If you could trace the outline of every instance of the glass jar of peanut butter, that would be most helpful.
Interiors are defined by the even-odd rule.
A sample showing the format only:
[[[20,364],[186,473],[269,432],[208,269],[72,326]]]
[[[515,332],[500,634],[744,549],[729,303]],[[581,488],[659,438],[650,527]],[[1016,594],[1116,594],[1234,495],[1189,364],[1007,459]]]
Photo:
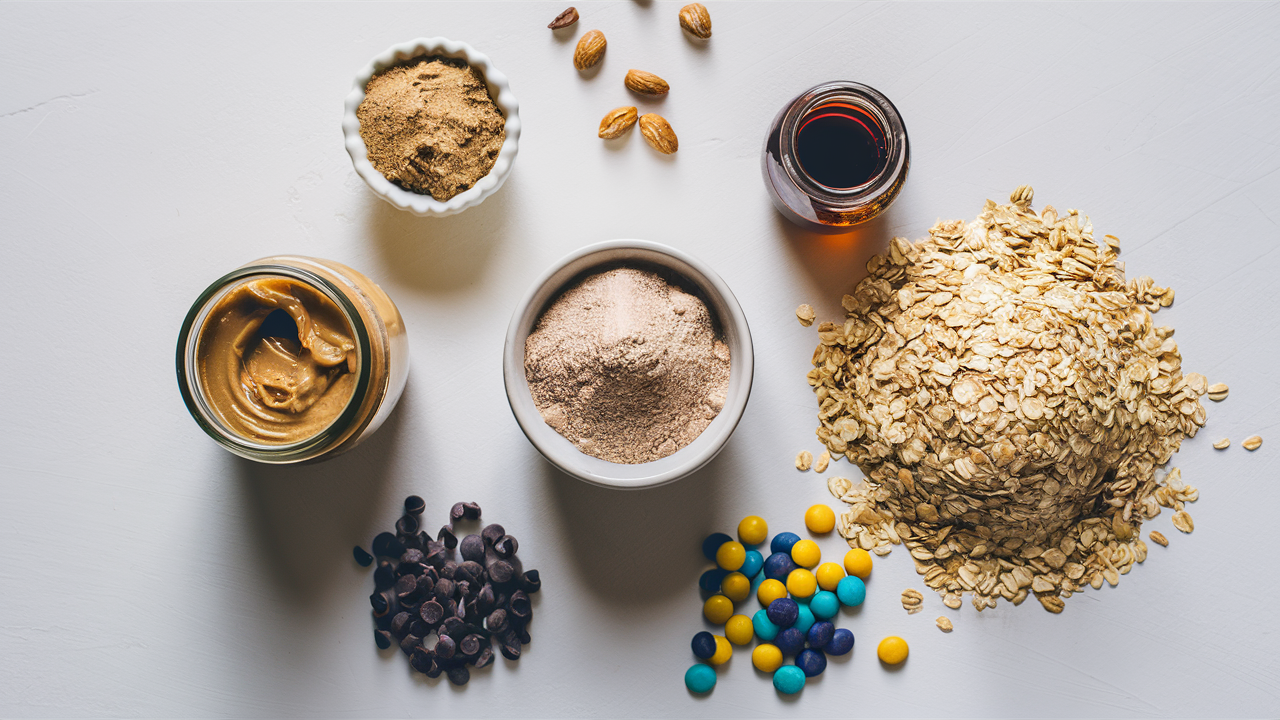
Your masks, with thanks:
[[[408,348],[402,316],[385,291],[362,274],[337,262],[298,256],[274,256],[248,263],[217,280],[194,302],[182,326],[177,347],[177,375],[184,402],[201,428],[230,452],[255,461],[280,464],[325,459],[349,450],[375,431],[390,414],[404,389],[408,370]]]

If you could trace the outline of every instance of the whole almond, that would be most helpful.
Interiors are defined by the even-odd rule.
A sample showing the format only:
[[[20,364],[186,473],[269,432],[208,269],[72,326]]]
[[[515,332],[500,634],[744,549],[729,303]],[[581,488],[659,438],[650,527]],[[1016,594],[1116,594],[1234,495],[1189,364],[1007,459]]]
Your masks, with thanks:
[[[679,19],[681,27],[698,38],[706,39],[711,37],[711,21],[708,10],[701,3],[692,3],[682,8],[679,13]]]
[[[579,17],[575,7],[569,7],[555,18],[547,27],[551,29],[556,30],[568,27],[578,21]]]
[[[576,69],[584,70],[594,66],[600,62],[606,49],[607,42],[602,32],[598,30],[591,30],[582,36],[578,42],[573,57],[573,62]]]
[[[641,132],[648,144],[656,150],[664,154],[674,154],[678,149],[678,140],[669,122],[661,116],[653,113],[649,113],[639,117],[639,124]]]
[[[637,107],[625,106],[613,109],[606,114],[600,124],[599,137],[603,139],[613,139],[619,137],[632,127],[637,122],[638,112]]]
[[[633,92],[648,95],[662,95],[669,92],[669,84],[664,80],[655,74],[631,68],[627,73],[624,79],[624,85]]]

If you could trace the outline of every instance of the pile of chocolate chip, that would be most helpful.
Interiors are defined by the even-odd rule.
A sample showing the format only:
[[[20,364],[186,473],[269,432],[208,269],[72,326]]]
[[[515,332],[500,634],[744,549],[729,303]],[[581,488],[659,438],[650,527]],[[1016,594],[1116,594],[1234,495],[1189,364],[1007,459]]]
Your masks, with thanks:
[[[459,540],[455,530],[457,523],[480,520],[481,508],[476,503],[457,503],[450,510],[450,523],[440,529],[435,540],[420,530],[420,517],[426,505],[418,495],[405,499],[405,514],[396,522],[396,533],[384,532],[375,537],[372,547],[379,564],[374,573],[375,591],[370,597],[376,627],[375,641],[382,650],[397,642],[414,669],[434,679],[444,672],[452,683],[462,685],[470,680],[468,665],[481,669],[494,661],[494,645],[509,661],[519,659],[523,645],[530,642],[528,627],[533,615],[529,596],[541,588],[538,570],[524,571],[516,553],[519,545],[500,525],[492,524]],[[372,565],[373,557],[358,546],[353,552],[358,563]]]

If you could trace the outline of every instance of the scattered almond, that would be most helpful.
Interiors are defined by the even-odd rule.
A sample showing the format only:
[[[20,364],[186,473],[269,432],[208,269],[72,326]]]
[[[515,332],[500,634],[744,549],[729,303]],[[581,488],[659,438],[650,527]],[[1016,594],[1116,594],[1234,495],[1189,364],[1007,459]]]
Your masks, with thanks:
[[[638,108],[631,106],[625,106],[616,108],[608,112],[601,121],[599,131],[599,137],[603,139],[613,139],[619,137],[636,124],[638,117]]]
[[[1242,441],[1242,445],[1246,450],[1253,451],[1259,448],[1262,443],[1262,437],[1255,435],[1249,437]]]
[[[648,144],[656,150],[664,154],[672,154],[678,151],[678,140],[669,122],[659,114],[649,113],[640,116],[639,121],[640,130]]]
[[[575,7],[570,7],[559,14],[547,27],[554,30],[565,28],[571,26],[579,20],[579,16]]]
[[[711,20],[707,8],[699,3],[693,3],[683,7],[679,13],[679,21],[682,28],[698,38],[706,39],[711,37]]]
[[[1164,535],[1158,531],[1151,531],[1149,534],[1149,538],[1154,542],[1164,547],[1167,547],[1169,543],[1168,539]]]
[[[1223,438],[1213,443],[1213,447],[1220,450],[1229,447],[1230,443],[1230,438]]]
[[[816,318],[816,314],[813,308],[807,304],[801,304],[796,311],[796,316],[801,324],[805,327],[811,326]]]
[[[670,88],[667,82],[655,74],[635,69],[630,69],[624,79],[624,85],[630,90],[637,93],[647,95],[660,95],[667,94]]]
[[[574,52],[573,61],[575,68],[581,71],[597,65],[602,59],[606,49],[607,42],[602,32],[598,30],[591,30],[582,36],[578,42]]]

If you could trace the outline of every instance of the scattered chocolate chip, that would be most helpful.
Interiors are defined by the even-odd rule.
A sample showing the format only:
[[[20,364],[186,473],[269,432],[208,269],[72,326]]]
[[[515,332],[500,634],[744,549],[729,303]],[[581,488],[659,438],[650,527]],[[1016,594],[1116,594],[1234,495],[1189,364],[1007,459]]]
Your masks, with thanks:
[[[494,549],[499,558],[508,559],[515,555],[518,549],[518,543],[514,537],[506,535],[494,543]]]
[[[439,570],[439,575],[443,578],[453,579],[454,573],[458,566],[456,562],[452,561],[446,561]]]
[[[404,535],[397,535],[397,538],[405,548],[421,549],[424,547],[421,535],[419,534],[408,534]]]
[[[470,568],[460,565],[454,569],[453,576],[453,580],[458,583],[466,582],[470,582],[475,579],[471,572]]]
[[[395,571],[393,567],[389,565],[381,565],[374,573],[375,588],[380,591],[393,587],[396,581]]]
[[[406,514],[397,521],[395,526],[398,534],[405,535],[415,535],[419,532],[420,526],[419,521],[415,515]]]
[[[484,558],[484,550],[485,544],[480,535],[470,534],[463,538],[459,546],[459,553],[463,559],[468,561],[483,562]]]
[[[508,604],[508,608],[512,615],[521,620],[527,620],[531,618],[532,612],[531,604],[527,594],[522,591],[516,591],[511,597]]]
[[[401,639],[408,634],[409,626],[411,622],[411,615],[407,612],[402,612],[398,613],[393,617],[390,630],[392,635],[399,639]]]
[[[522,647],[518,637],[513,631],[508,631],[508,633],[504,634],[499,643],[499,648],[502,655],[509,660],[518,660],[520,656]]]
[[[353,547],[353,556],[355,561],[362,567],[368,567],[372,564],[374,559],[372,555],[361,547],[357,545]]]
[[[465,575],[465,571],[460,569],[455,572],[455,597],[466,598],[470,595],[471,589],[471,584],[468,580],[456,579],[460,576]]]
[[[473,561],[465,561],[459,565],[459,570],[465,570],[470,577],[477,583],[477,588],[483,585],[486,578],[486,571],[481,563]]]
[[[447,670],[446,674],[450,682],[459,686],[464,685],[470,680],[470,673],[466,665],[458,665]]]
[[[481,514],[481,507],[476,503],[472,502],[463,503],[463,519],[470,520],[476,520],[480,518]]]
[[[453,638],[447,635],[440,636],[434,649],[435,655],[442,659],[449,659],[453,657],[456,651],[456,643]]]
[[[427,637],[431,631],[431,627],[420,619],[420,617],[414,617],[410,623],[410,634],[423,638]]]
[[[437,536],[437,540],[442,541],[447,549],[453,549],[457,547],[458,541],[455,534],[450,526],[442,526]]]
[[[416,671],[425,674],[429,673],[433,658],[431,651],[424,647],[419,646],[414,648],[410,656],[410,665]]]
[[[498,524],[490,524],[481,531],[480,535],[485,545],[493,545],[499,539],[506,534],[504,528]]]
[[[451,508],[450,515],[451,522],[457,522],[463,518],[465,511],[463,503],[459,502],[454,504]]]
[[[458,649],[462,655],[469,657],[475,657],[478,653],[481,647],[482,638],[477,634],[472,633],[465,636],[458,645]]]
[[[446,561],[446,549],[443,542],[430,541],[425,550],[424,562],[429,565],[438,569],[444,565]]]
[[[439,627],[439,634],[450,636],[455,642],[465,636],[469,626],[464,622],[456,617],[446,617]]]
[[[409,495],[404,502],[404,508],[406,513],[413,515],[420,515],[425,509],[425,503],[424,499],[416,495]]]
[[[419,615],[424,622],[430,626],[434,626],[439,623],[444,617],[444,609],[440,603],[434,600],[430,600],[423,603],[419,611]]]
[[[410,548],[403,553],[400,558],[400,564],[421,564],[425,558],[425,554],[420,549]]]
[[[547,27],[554,30],[562,29],[572,25],[578,21],[579,17],[578,13],[575,7],[570,7],[558,15]]]
[[[400,640],[400,648],[406,655],[410,655],[414,648],[418,647],[421,643],[421,637],[420,637],[410,633]]]
[[[493,663],[494,657],[493,651],[491,647],[486,646],[481,648],[473,663],[477,669],[485,667]]]
[[[455,617],[460,620],[465,620],[467,616],[467,608],[464,602],[457,605],[455,612]]]
[[[498,560],[491,564],[488,570],[489,576],[493,583],[500,585],[508,583],[512,580],[514,574],[514,570],[510,563],[504,560]]]
[[[519,583],[521,589],[530,594],[538,592],[541,586],[539,570],[534,569],[528,571],[523,574]]]
[[[384,614],[389,610],[390,604],[386,596],[380,592],[376,592],[370,595],[370,602],[375,616]]]
[[[495,594],[491,585],[485,584],[477,594],[476,607],[479,613],[483,615],[487,615],[497,606]]]
[[[435,582],[431,574],[424,573],[423,575],[419,576],[417,580],[419,596],[428,597],[433,594]]]
[[[491,633],[500,635],[508,629],[508,616],[506,610],[499,608],[491,612],[488,616],[485,622],[485,626]]]
[[[392,637],[390,633],[384,630],[379,630],[374,631],[375,643],[379,649],[386,649],[390,648],[392,641]]]
[[[433,591],[436,598],[442,601],[453,598],[456,587],[453,579],[442,577],[435,585]]]
[[[373,554],[380,556],[393,557],[399,557],[404,551],[403,544],[392,533],[384,532],[376,536],[372,544]]]
[[[522,625],[514,629],[517,638],[521,644],[529,644],[531,641],[531,637],[528,631],[527,625]]]

